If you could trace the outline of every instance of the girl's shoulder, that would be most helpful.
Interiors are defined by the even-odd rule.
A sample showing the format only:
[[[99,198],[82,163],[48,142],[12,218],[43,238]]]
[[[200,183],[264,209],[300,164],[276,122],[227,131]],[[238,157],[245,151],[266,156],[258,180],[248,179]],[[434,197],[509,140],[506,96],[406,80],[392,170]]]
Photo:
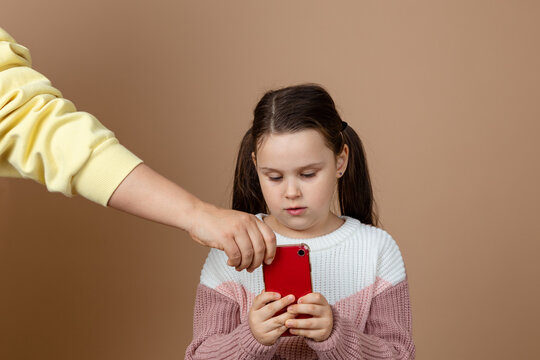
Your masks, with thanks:
[[[388,281],[394,285],[405,279],[405,266],[399,246],[392,236],[385,230],[372,225],[364,224],[357,220],[349,217],[355,225],[356,230],[354,236],[354,242],[362,244],[360,247],[362,252],[375,261],[376,272],[376,276]]]
[[[221,284],[231,281],[236,282],[238,281],[238,273],[235,268],[227,265],[228,259],[224,251],[213,248],[211,248],[208,254],[202,269],[200,279],[200,283],[212,288],[216,288]]]
[[[364,241],[372,242],[378,245],[378,248],[383,249],[389,248],[394,248],[398,247],[397,243],[391,235],[385,230],[381,228],[371,225],[363,223],[356,219],[351,217],[343,216],[346,221],[346,225],[348,223],[355,237],[360,237]]]

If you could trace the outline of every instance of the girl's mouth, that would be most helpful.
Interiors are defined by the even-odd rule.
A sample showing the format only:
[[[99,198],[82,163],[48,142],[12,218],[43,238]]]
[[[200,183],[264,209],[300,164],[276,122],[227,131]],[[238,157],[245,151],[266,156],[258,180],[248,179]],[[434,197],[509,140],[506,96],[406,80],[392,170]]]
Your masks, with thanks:
[[[296,216],[300,215],[304,213],[306,209],[306,207],[296,207],[292,208],[288,208],[286,209],[289,214],[295,216]]]

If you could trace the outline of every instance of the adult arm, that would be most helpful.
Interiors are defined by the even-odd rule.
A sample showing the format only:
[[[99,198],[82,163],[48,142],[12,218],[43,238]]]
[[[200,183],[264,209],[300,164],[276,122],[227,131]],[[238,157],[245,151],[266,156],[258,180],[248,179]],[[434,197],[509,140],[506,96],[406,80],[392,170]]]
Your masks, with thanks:
[[[275,251],[275,235],[264,223],[252,215],[232,210],[221,209],[200,200],[182,188],[156,172],[143,163],[134,169],[117,188],[110,199],[108,205],[112,207],[144,218],[188,231],[194,240],[204,245],[225,251],[229,259],[228,264],[236,267],[238,271],[247,268],[252,271],[261,264],[263,259],[271,260]]]
[[[49,80],[31,67],[31,58],[28,49],[19,44],[6,32],[0,28],[0,176],[29,178],[45,185],[49,191],[60,192],[67,196],[79,195],[104,206],[109,206],[158,222],[175,226],[187,231],[200,243],[224,250],[230,258],[228,263],[240,270],[246,268],[252,270],[261,264],[263,260],[273,258],[275,247],[275,237],[267,226],[250,215],[218,208],[204,203],[178,186],[151,170],[137,157],[119,143],[114,134],[89,113],[77,111],[73,103],[63,97],[59,90],[53,87]]]

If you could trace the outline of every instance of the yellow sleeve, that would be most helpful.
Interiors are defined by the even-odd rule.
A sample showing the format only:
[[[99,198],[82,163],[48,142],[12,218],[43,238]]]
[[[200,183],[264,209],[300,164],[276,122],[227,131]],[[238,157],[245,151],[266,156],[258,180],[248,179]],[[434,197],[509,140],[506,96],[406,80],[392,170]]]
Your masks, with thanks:
[[[68,196],[79,194],[102,205],[106,206],[111,195],[124,178],[142,161],[119,143],[112,132],[106,128],[91,114],[77,111],[73,103],[63,98],[61,93],[53,87],[48,79],[31,68],[31,58],[28,49],[20,45],[6,32],[0,27],[0,176],[29,178],[46,185],[49,191],[61,192]]]

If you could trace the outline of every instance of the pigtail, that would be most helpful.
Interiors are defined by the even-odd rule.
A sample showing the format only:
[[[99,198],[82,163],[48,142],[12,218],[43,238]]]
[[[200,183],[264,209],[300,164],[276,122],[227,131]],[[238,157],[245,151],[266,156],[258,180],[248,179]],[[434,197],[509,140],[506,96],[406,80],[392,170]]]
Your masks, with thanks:
[[[254,140],[252,134],[252,129],[250,128],[243,137],[238,154],[234,178],[232,204],[233,209],[253,214],[264,213],[267,211],[255,166],[252,159],[252,153],[254,148]]]
[[[344,143],[348,145],[349,149],[349,159],[347,168],[344,174],[338,181],[338,189],[341,214],[355,218],[366,224],[378,226],[378,217],[375,211],[375,207],[373,193],[364,149],[361,141],[358,135],[349,125],[342,132]]]

